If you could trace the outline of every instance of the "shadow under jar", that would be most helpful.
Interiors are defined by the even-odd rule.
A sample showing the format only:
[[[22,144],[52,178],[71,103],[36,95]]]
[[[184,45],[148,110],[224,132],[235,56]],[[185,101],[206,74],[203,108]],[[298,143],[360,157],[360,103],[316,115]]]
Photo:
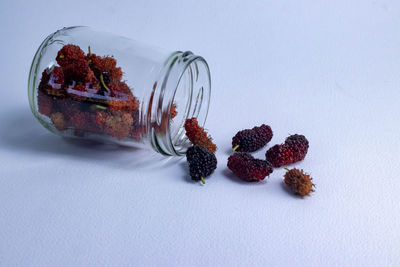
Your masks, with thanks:
[[[167,51],[127,38],[79,26],[61,29],[48,36],[39,47],[34,57],[29,74],[28,89],[29,102],[32,112],[42,125],[52,132],[61,136],[92,139],[107,143],[111,142],[128,146],[151,147],[157,152],[167,155],[183,155],[190,144],[185,135],[184,124],[187,118],[196,117],[201,126],[205,123],[209,106],[211,85],[209,68],[205,60],[189,51]]]

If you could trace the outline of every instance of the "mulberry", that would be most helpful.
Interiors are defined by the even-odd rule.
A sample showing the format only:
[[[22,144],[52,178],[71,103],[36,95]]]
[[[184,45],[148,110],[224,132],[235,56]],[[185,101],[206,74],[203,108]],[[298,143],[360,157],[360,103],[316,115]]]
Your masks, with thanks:
[[[175,103],[173,103],[171,109],[171,119],[175,118],[177,114],[177,107]]]
[[[191,141],[193,145],[197,145],[202,146],[206,148],[212,152],[216,152],[216,146],[203,128],[198,125],[198,123],[197,119],[193,117],[194,118],[187,119],[185,123],[185,127],[187,138]]]
[[[72,63],[67,65],[63,68],[65,79],[69,82],[74,82],[72,81],[79,82],[84,82],[89,72],[89,68],[86,60],[84,59],[78,59]]]
[[[51,97],[39,90],[38,93],[38,99],[37,97],[38,105],[38,112],[46,116],[50,116],[50,115],[52,111],[53,104],[53,100],[52,97]]]
[[[54,85],[53,86],[53,88],[56,84],[58,86],[57,90],[58,88],[59,90],[64,83],[64,76],[63,69],[60,67],[56,66],[52,69],[54,70],[51,72],[49,83]]]
[[[239,152],[229,156],[227,166],[236,176],[245,181],[250,182],[263,180],[264,178],[273,172],[273,170],[269,162],[264,160],[256,159],[250,154],[245,152]]]
[[[312,182],[312,178],[307,174],[302,171],[304,170],[300,170],[295,168],[294,168],[290,170],[286,168],[287,172],[284,176],[284,183],[289,186],[294,193],[303,196],[309,195],[312,192],[314,192],[313,187],[316,187],[315,186]]]
[[[84,131],[86,128],[86,124],[89,120],[90,118],[90,114],[86,112],[75,112],[69,117],[68,124],[69,125],[73,127],[77,130]]]
[[[285,144],[291,148],[293,152],[293,161],[295,162],[300,161],[304,159],[308,151],[309,146],[309,142],[308,141],[304,135],[300,135],[296,134],[290,136],[285,140]]]
[[[104,131],[109,135],[115,137],[120,140],[128,136],[130,132],[133,121],[131,114],[127,113],[117,112],[112,115],[108,115],[106,118],[104,126]]]
[[[293,163],[294,161],[293,150],[285,144],[281,144],[283,145],[275,145],[269,149],[266,153],[266,160],[268,161],[276,168]]]
[[[86,57],[90,62],[90,67],[94,72],[97,78],[99,79],[101,74],[107,73],[108,77],[109,77],[111,82],[117,82],[122,78],[123,72],[122,74],[122,70],[120,67],[116,67],[116,60],[112,57],[102,57],[98,56],[95,54],[91,54]]]
[[[62,67],[64,67],[75,62],[79,60],[84,60],[85,56],[84,52],[80,49],[80,47],[76,45],[69,44],[64,46],[63,47],[62,49],[58,51],[56,59],[57,63]]]
[[[54,113],[52,113],[50,117],[52,122],[56,129],[59,129],[57,130],[62,131],[66,129],[66,122],[62,113],[58,112]]]
[[[189,164],[190,175],[192,180],[199,181],[201,180],[203,184],[205,183],[204,179],[213,173],[217,166],[217,160],[215,154],[210,151],[204,147],[195,145],[189,148],[186,153],[186,157]]]
[[[85,83],[88,83],[94,87],[98,84],[99,84],[99,82],[94,74],[95,73],[91,70],[89,70],[87,75],[84,80]]]
[[[269,125],[262,124],[261,126],[257,127],[257,126],[250,129],[246,129],[238,132],[232,139],[232,147],[234,151],[245,152],[253,152],[263,147],[272,139],[273,133]]]
[[[108,105],[111,112],[122,111],[128,112],[130,113],[134,111],[139,109],[139,102],[131,93],[130,95],[126,97],[128,98],[127,100],[121,99],[116,99],[108,101]]]
[[[290,164],[300,161],[304,159],[306,155],[308,150],[309,144],[306,138],[302,135],[296,135],[292,135],[287,138],[284,144],[272,146],[266,153],[266,159],[275,167],[279,167]]]

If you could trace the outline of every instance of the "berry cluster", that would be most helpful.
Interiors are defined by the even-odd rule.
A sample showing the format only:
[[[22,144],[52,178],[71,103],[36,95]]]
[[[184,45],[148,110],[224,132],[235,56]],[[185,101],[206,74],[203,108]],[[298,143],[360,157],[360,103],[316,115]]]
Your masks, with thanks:
[[[121,68],[117,66],[117,62],[112,56],[98,56],[89,50],[87,54],[77,45],[67,44],[58,51],[56,59],[59,66],[54,66],[43,71],[38,90],[37,101],[39,113],[50,118],[53,125],[58,131],[72,130],[75,136],[82,136],[89,133],[98,134],[105,134],[120,140],[127,138],[139,139],[145,132],[145,127],[139,124],[139,111],[140,101],[132,94],[132,90],[122,78],[123,73]],[[171,117],[176,116],[176,106],[171,107]]]
[[[263,124],[261,126],[243,130],[238,132],[232,139],[232,143],[233,151],[242,151],[233,154],[228,158],[227,167],[239,178],[248,182],[260,181],[273,172],[273,167],[277,168],[286,165],[300,161],[304,159],[308,151],[309,143],[305,136],[296,134],[290,136],[286,139],[284,144],[272,146],[266,153],[266,160],[256,159],[249,153],[257,150],[265,146],[272,138],[272,129],[267,125]],[[297,169],[287,170],[284,182],[297,194],[304,196],[309,195],[313,190],[312,188],[314,185],[310,176]]]

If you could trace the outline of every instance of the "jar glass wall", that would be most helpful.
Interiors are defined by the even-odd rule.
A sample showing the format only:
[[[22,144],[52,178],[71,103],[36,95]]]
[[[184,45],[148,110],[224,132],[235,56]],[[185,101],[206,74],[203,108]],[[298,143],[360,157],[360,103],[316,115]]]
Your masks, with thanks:
[[[88,27],[71,27],[62,29],[48,36],[40,46],[33,60],[29,76],[28,87],[29,101],[33,114],[46,128],[52,132],[65,137],[85,138],[131,146],[151,147],[158,152],[168,155],[183,155],[190,144],[185,136],[184,123],[187,118],[196,117],[201,125],[205,123],[209,106],[211,85],[209,68],[205,60],[189,51],[167,51],[130,39],[94,30]]]

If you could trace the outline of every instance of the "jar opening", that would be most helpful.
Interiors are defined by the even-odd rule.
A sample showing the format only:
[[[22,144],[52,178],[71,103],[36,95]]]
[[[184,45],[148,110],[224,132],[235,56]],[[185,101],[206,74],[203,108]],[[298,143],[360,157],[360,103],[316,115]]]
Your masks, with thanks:
[[[157,113],[159,116],[159,125],[162,127],[155,127],[153,137],[153,145],[155,149],[161,153],[169,155],[184,155],[190,143],[185,134],[184,123],[189,118],[196,117],[200,125],[203,126],[206,120],[209,106],[211,86],[210,73],[207,62],[201,57],[197,56],[190,52],[177,52],[172,55],[168,61],[167,65],[167,70],[160,88],[159,101],[161,110]],[[168,116],[163,116],[163,114],[168,114]],[[171,114],[176,113],[175,117]],[[166,125],[166,127],[161,126]]]

